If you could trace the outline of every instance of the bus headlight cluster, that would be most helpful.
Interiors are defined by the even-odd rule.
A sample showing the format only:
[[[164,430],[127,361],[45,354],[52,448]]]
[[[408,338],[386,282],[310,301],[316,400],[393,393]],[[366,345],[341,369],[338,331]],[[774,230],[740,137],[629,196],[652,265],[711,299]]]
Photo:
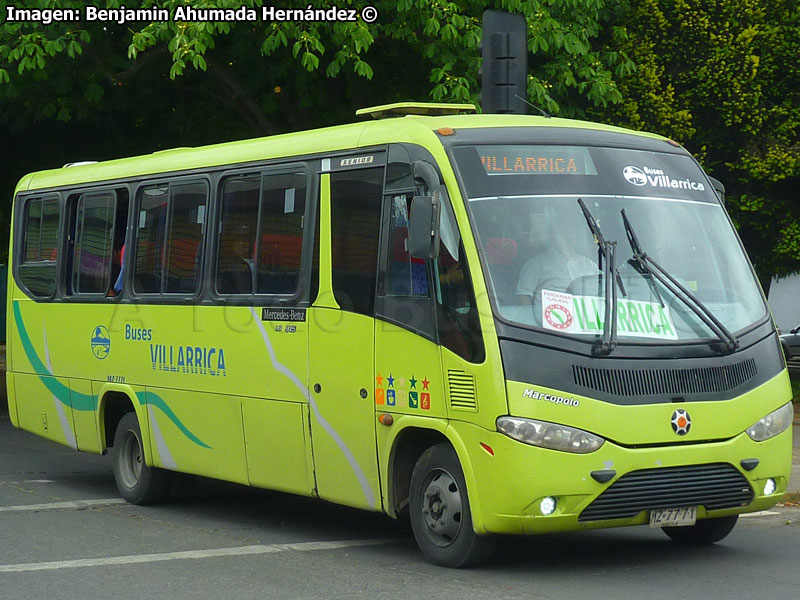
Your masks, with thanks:
[[[793,418],[793,410],[792,403],[789,402],[761,419],[745,431],[752,440],[760,442],[771,438],[783,432],[791,425]]]
[[[605,440],[600,437],[585,431],[563,425],[535,420],[508,416],[498,417],[496,422],[498,431],[516,440],[532,445],[551,449],[583,454],[596,451],[602,446]]]

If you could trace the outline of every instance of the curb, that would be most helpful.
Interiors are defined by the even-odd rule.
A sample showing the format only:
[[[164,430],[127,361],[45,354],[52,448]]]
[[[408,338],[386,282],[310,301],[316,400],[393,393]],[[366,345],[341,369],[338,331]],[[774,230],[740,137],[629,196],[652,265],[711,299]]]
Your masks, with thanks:
[[[778,504],[782,506],[800,506],[800,492],[790,491],[786,492]]]

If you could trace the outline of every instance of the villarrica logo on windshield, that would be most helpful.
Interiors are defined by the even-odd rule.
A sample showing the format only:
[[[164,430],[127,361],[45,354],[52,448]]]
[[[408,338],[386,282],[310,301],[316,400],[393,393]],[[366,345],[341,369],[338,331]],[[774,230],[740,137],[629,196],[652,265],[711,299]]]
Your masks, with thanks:
[[[99,359],[105,359],[110,352],[111,341],[108,329],[102,325],[98,325],[93,330],[91,338],[91,350],[95,357]]]

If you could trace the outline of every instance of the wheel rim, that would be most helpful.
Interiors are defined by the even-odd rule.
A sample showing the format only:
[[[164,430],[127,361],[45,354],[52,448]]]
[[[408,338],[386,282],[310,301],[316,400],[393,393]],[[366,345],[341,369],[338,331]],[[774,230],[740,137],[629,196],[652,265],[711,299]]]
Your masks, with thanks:
[[[143,459],[140,441],[137,435],[132,431],[126,431],[121,442],[121,446],[117,460],[121,482],[125,487],[130,489],[135,487],[139,481],[142,470]]]
[[[461,530],[463,503],[461,491],[452,475],[445,470],[437,469],[426,478],[426,484],[422,493],[421,504],[422,520],[426,534],[433,543],[440,547],[448,546],[454,542]]]

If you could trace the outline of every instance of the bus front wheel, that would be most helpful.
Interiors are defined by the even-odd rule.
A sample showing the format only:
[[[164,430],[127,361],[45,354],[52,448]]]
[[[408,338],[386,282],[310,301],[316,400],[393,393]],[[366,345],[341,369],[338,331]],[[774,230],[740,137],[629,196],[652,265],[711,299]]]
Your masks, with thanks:
[[[112,454],[114,474],[118,490],[123,499],[133,504],[151,504],[160,501],[165,495],[171,479],[171,472],[148,466],[145,461],[140,427],[135,413],[124,414],[118,425],[115,433]]]
[[[724,517],[707,519],[697,521],[694,526],[680,527],[664,527],[662,531],[674,541],[684,544],[691,545],[709,545],[717,542],[723,539],[732,531],[738,520],[738,515]]]
[[[427,559],[436,564],[455,568],[473,566],[486,560],[490,555],[494,545],[493,538],[479,536],[474,533],[465,480],[457,455],[449,444],[440,444],[427,449],[419,458],[413,471],[410,484],[409,514],[413,532],[419,548]]]

